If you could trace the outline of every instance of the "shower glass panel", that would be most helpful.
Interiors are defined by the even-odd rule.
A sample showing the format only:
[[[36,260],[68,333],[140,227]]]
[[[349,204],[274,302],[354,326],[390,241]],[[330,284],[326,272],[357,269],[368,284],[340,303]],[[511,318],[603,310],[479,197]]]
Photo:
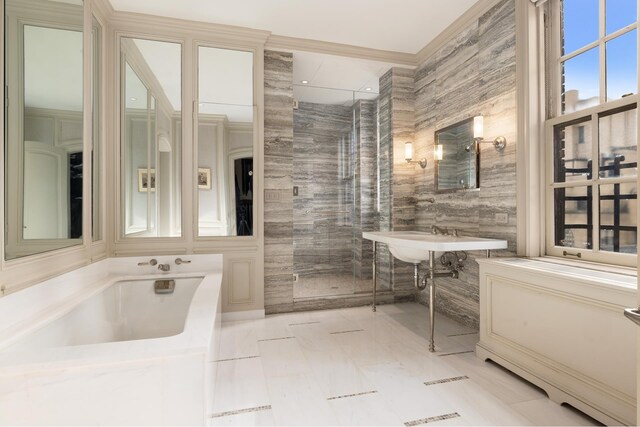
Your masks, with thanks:
[[[375,226],[375,195],[376,172],[375,153],[377,142],[377,103],[375,94],[357,94],[352,91],[312,87],[305,85],[294,85],[294,95],[297,105],[294,109],[293,168],[294,199],[293,204],[294,296],[297,301],[351,295],[360,292],[369,292],[371,287],[371,246],[362,240],[362,229],[373,230]]]

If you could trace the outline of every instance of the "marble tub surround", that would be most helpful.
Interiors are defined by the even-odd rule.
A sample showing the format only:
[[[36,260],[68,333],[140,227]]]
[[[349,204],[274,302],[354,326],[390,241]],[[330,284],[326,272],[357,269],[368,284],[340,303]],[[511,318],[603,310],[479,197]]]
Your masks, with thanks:
[[[381,305],[375,314],[367,307],[272,315],[262,320],[223,323],[214,402],[214,416],[207,421],[209,425],[423,425],[599,425],[595,421],[569,408],[554,404],[537,388],[494,364],[480,361],[472,352],[479,335],[476,331],[444,317],[438,316],[438,353],[430,354],[427,349],[428,316],[423,306],[415,303]]]
[[[508,250],[494,252],[495,256],[514,255],[516,250],[516,101],[515,68],[516,55],[515,42],[515,0],[502,0],[453,38],[436,53],[419,65],[415,73],[415,136],[416,157],[427,157],[429,164],[426,173],[416,172],[415,179],[416,208],[415,213],[415,228],[427,232],[432,225],[456,229],[464,235],[508,240]],[[446,194],[435,194],[433,152],[435,131],[477,115],[484,116],[484,133],[486,137],[505,136],[508,144],[503,152],[498,152],[489,144],[482,144],[480,158],[480,189]],[[470,252],[466,267],[458,279],[438,278],[436,288],[438,304],[436,310],[474,328],[479,325],[478,267],[474,259],[486,256],[481,252]],[[498,223],[495,216],[499,214],[507,214],[507,224]],[[427,292],[420,292],[417,298],[426,304]],[[435,203],[429,203],[429,198],[435,198]]]
[[[136,265],[152,257],[138,257],[107,259],[0,299],[0,311],[3,317],[13,315],[19,320],[4,325],[0,333],[0,425],[32,424],[63,425],[86,424],[202,424],[210,408],[212,380],[215,376],[220,322],[220,295],[222,275],[222,255],[182,255],[190,264],[175,265],[176,256],[157,256],[158,263],[169,263],[173,270],[162,274],[156,267]],[[158,338],[117,341],[117,330],[112,340],[107,336],[95,338],[92,333],[118,324],[119,314],[111,308],[118,298],[149,297],[163,298],[164,304],[155,305],[156,313],[171,309],[171,297],[137,292],[132,294],[121,287],[115,294],[105,292],[115,286],[151,286],[156,278],[174,278],[178,287],[183,279],[199,282],[189,303],[183,328],[179,325],[168,326],[169,336],[163,336],[157,325],[141,325],[149,331],[145,334]],[[83,315],[80,309],[86,303],[93,303],[89,307],[104,310],[104,320],[94,311],[85,312],[85,320],[74,318],[74,325],[64,325],[64,320],[73,314]],[[127,324],[123,333],[135,336],[136,324]],[[82,345],[61,345],[68,342],[87,343]],[[167,319],[181,319],[167,312]],[[37,336],[37,342],[29,343],[30,336]],[[29,298],[33,303],[30,309],[25,304]],[[96,300],[104,294],[104,305]],[[134,304],[144,304],[138,300],[130,300]],[[183,332],[174,334],[176,327]],[[13,343],[24,343],[17,347]]]

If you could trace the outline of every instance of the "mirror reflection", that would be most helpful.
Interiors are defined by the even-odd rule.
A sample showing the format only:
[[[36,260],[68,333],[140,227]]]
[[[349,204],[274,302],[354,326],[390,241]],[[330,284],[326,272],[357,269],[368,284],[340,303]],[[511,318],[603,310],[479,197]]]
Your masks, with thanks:
[[[198,50],[198,115],[197,138],[198,163],[197,176],[198,200],[198,223],[200,236],[251,236],[253,232],[253,164],[254,122],[255,114],[253,104],[253,56],[251,52],[222,49],[201,46]]]
[[[473,137],[473,118],[455,124],[435,132],[435,142],[434,155],[436,163],[435,172],[435,178],[436,192],[440,193],[479,188],[479,168],[480,154],[478,145]]]
[[[124,235],[131,237],[168,237],[181,235],[180,187],[181,161],[181,44],[129,38],[121,38],[123,95],[122,104],[122,146],[121,150]]]
[[[102,165],[101,161],[102,139],[102,126],[101,115],[102,59],[101,41],[102,43],[102,28],[96,19],[93,17],[92,32],[93,56],[92,71],[93,69],[92,84],[92,188],[92,241],[98,241],[102,240],[102,218],[101,214],[102,208],[100,203],[101,197],[101,181]]]
[[[56,1],[38,0],[7,0],[6,5],[5,46],[5,78],[8,106],[5,110],[5,159],[6,259],[12,259],[82,243],[83,208],[83,4],[81,0]]]

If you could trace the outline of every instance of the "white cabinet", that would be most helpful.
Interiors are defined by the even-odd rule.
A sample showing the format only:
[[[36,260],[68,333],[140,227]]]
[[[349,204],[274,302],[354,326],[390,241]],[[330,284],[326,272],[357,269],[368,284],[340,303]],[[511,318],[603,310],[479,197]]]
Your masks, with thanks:
[[[582,266],[562,264],[543,259],[490,259],[480,261],[480,340],[475,351],[480,358],[493,360],[545,390],[551,399],[558,403],[566,402],[606,424],[636,424],[636,342],[634,325],[623,317],[623,308],[635,305],[637,280],[632,270],[616,272],[599,271]]]

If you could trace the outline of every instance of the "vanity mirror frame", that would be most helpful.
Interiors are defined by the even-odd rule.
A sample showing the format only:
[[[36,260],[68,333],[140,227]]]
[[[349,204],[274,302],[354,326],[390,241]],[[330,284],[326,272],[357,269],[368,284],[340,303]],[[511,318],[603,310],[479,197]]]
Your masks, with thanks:
[[[472,188],[458,188],[440,189],[438,188],[439,168],[439,160],[434,159],[434,192],[437,194],[444,194],[468,191],[476,191],[480,189],[480,167],[481,165],[480,146],[477,141],[473,138],[473,127],[474,119],[472,116],[471,118],[459,121],[443,128],[437,129],[434,133],[434,149],[438,144],[438,134],[463,125],[468,124],[471,130],[471,139],[475,149],[475,156],[476,168],[475,173],[476,185]]]
[[[85,179],[94,175],[91,161],[85,161],[83,165],[83,174],[85,178],[82,185],[83,197],[82,212],[83,216],[82,237],[78,244],[9,260],[5,260],[6,228],[0,235],[0,297],[28,287],[40,281],[66,272],[107,256],[107,245],[105,236],[106,224],[101,220],[102,240],[92,241],[93,218],[92,213],[92,179]],[[106,44],[104,35],[107,28],[105,24],[108,12],[103,5],[99,5],[100,0],[84,0],[82,13],[83,77],[82,119],[83,123],[82,140],[83,155],[88,159],[92,149],[93,129],[92,93],[93,51],[92,35],[94,17],[100,26],[103,36],[100,42],[100,69],[103,77],[105,73]],[[54,18],[51,13],[42,11],[35,2],[25,0],[23,4],[31,9],[38,22],[46,23]],[[6,22],[3,18],[0,33],[0,77],[5,80],[5,40]],[[6,204],[5,175],[3,172],[0,176],[0,195],[2,206],[0,213],[1,224],[6,224],[7,219],[5,213]],[[99,204],[105,204],[104,179],[105,149],[102,143],[100,160],[102,164]],[[100,100],[99,120],[105,124],[105,102],[104,96]],[[0,126],[5,136],[6,125],[4,113],[0,117]],[[3,0],[0,4],[0,13],[4,17],[7,9]],[[6,160],[4,146],[0,153],[0,162],[4,165]],[[101,83],[104,95],[104,77]],[[103,142],[105,134],[103,125],[102,134]],[[3,97],[6,90],[3,84]]]

